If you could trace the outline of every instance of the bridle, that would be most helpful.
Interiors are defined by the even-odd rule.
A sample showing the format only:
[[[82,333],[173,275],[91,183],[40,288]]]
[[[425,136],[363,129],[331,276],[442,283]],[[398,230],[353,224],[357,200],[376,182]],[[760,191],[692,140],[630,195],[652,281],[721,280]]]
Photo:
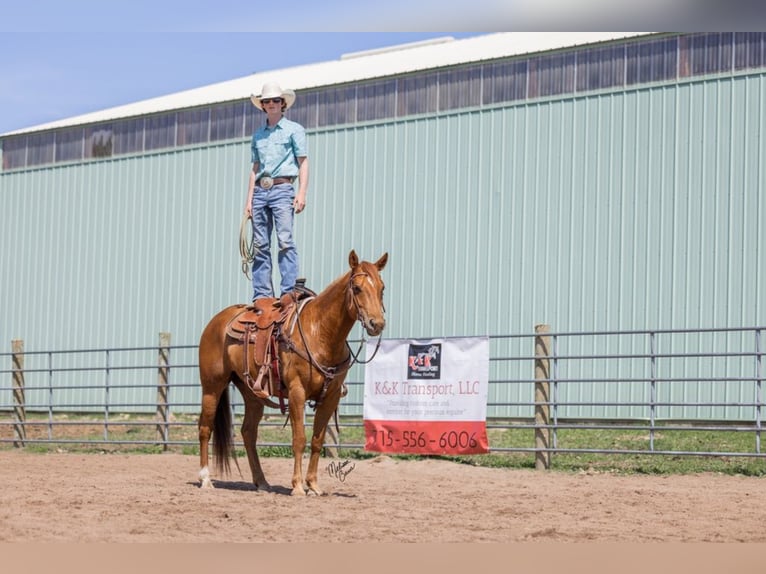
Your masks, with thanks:
[[[349,281],[349,285],[347,290],[350,294],[356,310],[357,320],[366,331],[368,326],[360,305],[356,296],[354,285],[354,278],[359,276],[370,277],[368,273],[362,271],[351,274]],[[380,305],[385,313],[386,309],[381,297]]]
[[[374,351],[371,357],[365,361],[358,359],[362,349],[367,340],[364,335],[367,329],[367,322],[356,295],[353,281],[355,277],[364,276],[369,278],[369,274],[365,272],[357,272],[350,275],[346,293],[350,293],[357,315],[356,321],[360,323],[363,328],[363,333],[359,347],[355,354],[347,340],[346,344],[349,354],[341,363],[333,366],[325,366],[317,361],[310,349],[301,323],[300,316],[306,304],[315,297],[310,297],[301,301],[295,313],[293,321],[297,325],[305,353],[295,345],[289,337],[280,332],[281,340],[288,348],[302,358],[323,375],[324,379],[323,388],[319,399],[312,405],[310,400],[309,405],[315,409],[321,404],[333,379],[349,370],[356,364],[367,364],[373,360],[379,349],[382,337],[381,331]],[[341,392],[341,396],[345,396],[348,392],[344,382]],[[381,305],[385,312],[385,307],[381,300]],[[293,325],[288,330],[292,333]]]
[[[367,360],[363,361],[358,358],[364,345],[367,341],[365,334],[367,331],[367,322],[355,293],[353,281],[355,277],[362,276],[369,278],[369,274],[365,272],[358,272],[351,274],[349,281],[349,289],[357,314],[357,320],[361,325],[363,329],[362,336],[359,347],[356,353],[353,352],[347,342],[348,351],[353,357],[353,361],[349,367],[356,363],[363,364],[368,364],[373,360],[378,351],[382,337],[382,331],[378,338],[375,349],[371,357]],[[381,296],[380,304],[384,312],[387,310]]]

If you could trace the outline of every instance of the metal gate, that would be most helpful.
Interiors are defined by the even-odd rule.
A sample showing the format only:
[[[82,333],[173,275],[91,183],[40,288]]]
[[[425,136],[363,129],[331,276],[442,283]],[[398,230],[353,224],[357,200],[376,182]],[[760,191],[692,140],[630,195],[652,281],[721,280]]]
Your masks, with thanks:
[[[489,395],[487,409],[487,429],[528,429],[529,444],[511,447],[490,444],[491,452],[534,452],[540,455],[574,452],[765,457],[761,445],[764,406],[763,327],[740,328],[556,333],[540,325],[533,333],[491,336]],[[23,341],[13,341],[11,353],[1,353],[0,390],[0,442],[22,446],[44,443],[86,442],[93,445],[122,444],[171,446],[196,445],[194,414],[198,412],[200,400],[196,345],[170,345],[170,334],[162,333],[157,346],[45,351],[25,351]],[[713,450],[666,450],[655,441],[660,432],[741,432],[752,438],[738,451]],[[559,437],[569,430],[638,431],[646,434],[646,444],[630,447],[568,448]],[[363,373],[357,365],[348,375],[349,394],[340,407],[341,427],[360,427],[363,402]],[[76,425],[98,427],[98,433],[85,439],[62,438],[59,430]],[[115,430],[127,425],[148,430],[134,437],[117,437]],[[232,393],[235,422],[241,420],[244,406],[238,393]],[[362,448],[359,441],[339,446]]]

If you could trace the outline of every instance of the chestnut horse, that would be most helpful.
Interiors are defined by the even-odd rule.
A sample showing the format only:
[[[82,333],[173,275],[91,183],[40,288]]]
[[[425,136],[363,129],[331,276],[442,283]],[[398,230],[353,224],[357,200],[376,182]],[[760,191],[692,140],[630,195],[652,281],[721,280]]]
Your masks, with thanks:
[[[385,326],[383,298],[384,284],[379,273],[386,265],[389,254],[385,253],[374,263],[359,260],[353,249],[348,258],[350,270],[335,280],[315,297],[301,302],[296,319],[285,321],[278,353],[282,378],[287,390],[289,419],[291,424],[294,465],[292,480],[292,495],[305,495],[302,471],[302,457],[306,444],[304,413],[306,401],[313,401],[316,409],[311,440],[311,453],[306,475],[306,484],[309,493],[322,494],[317,482],[318,465],[327,425],[345,391],[344,381],[353,359],[346,339],[357,320],[370,336],[380,336]],[[226,325],[242,308],[232,305],[214,316],[203,331],[199,346],[199,365],[202,394],[201,414],[199,418],[200,466],[199,478],[202,487],[212,487],[208,467],[208,449],[211,433],[215,435],[214,446],[217,470],[222,473],[228,473],[232,449],[231,412],[227,386],[232,381],[244,398],[245,412],[241,432],[255,486],[259,489],[268,489],[269,485],[263,473],[256,446],[259,425],[264,411],[264,404],[243,381],[243,345],[226,336]],[[250,374],[254,379],[257,374],[252,366]]]

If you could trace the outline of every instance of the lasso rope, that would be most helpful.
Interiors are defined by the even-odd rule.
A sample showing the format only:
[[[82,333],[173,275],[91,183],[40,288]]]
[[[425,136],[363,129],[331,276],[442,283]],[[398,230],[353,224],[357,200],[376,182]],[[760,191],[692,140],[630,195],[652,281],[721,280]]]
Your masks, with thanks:
[[[239,247],[241,258],[242,271],[247,278],[250,279],[249,270],[254,259],[253,239],[248,239],[248,235],[247,230],[249,226],[252,229],[249,223],[251,217],[246,214],[244,214],[240,224],[239,243]]]

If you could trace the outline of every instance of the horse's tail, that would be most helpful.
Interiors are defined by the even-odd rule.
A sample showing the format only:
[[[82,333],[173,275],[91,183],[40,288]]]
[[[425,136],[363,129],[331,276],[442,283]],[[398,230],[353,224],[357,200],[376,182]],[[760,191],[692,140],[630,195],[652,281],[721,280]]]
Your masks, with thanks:
[[[213,430],[213,441],[216,467],[219,473],[227,475],[230,473],[230,463],[229,458],[232,453],[232,447],[233,443],[231,411],[229,396],[229,388],[227,384],[219,400],[215,414]]]

